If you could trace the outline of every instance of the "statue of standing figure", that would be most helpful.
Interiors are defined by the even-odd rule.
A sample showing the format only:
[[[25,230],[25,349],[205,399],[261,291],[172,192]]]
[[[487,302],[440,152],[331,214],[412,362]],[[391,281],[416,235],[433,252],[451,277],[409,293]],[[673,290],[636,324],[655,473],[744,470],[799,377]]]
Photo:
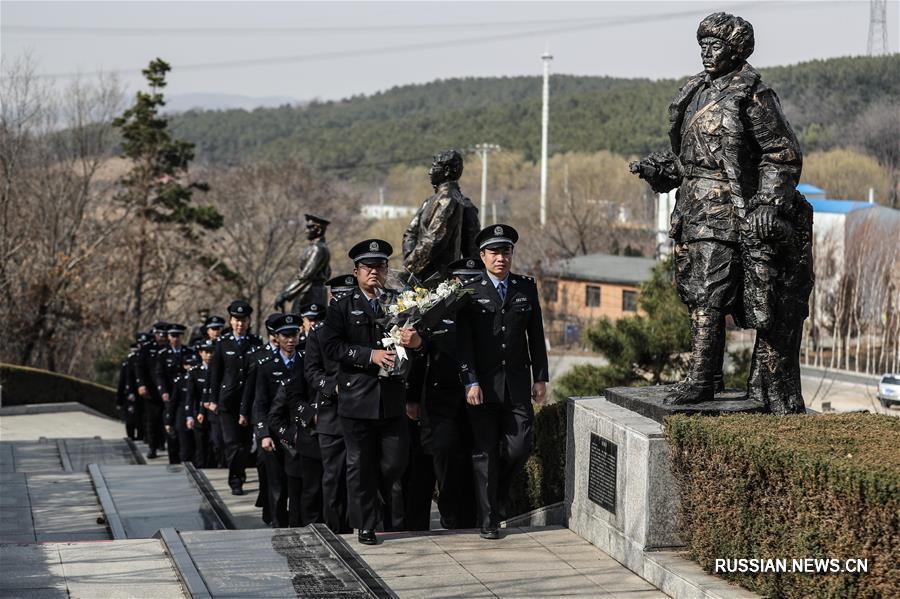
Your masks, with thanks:
[[[311,214],[305,214],[306,226],[306,235],[309,243],[300,256],[299,268],[295,278],[286,289],[279,294],[275,302],[275,309],[283,312],[287,302],[293,300],[292,312],[298,314],[300,305],[315,303],[321,305],[327,305],[327,292],[324,284],[331,277],[330,254],[325,238],[325,232],[331,221]]]
[[[676,385],[667,402],[673,404],[695,404],[713,400],[715,393],[724,390],[722,370],[726,339],[725,316],[730,313],[738,324],[757,331],[748,385],[748,398],[760,401],[774,414],[805,412],[800,383],[799,353],[803,321],[808,315],[808,301],[813,282],[811,247],[813,209],[797,189],[803,159],[796,136],[783,114],[777,97],[747,60],[754,48],[753,26],[742,18],[721,12],[707,16],[696,31],[705,71],[689,79],[669,106],[671,152],[655,153],[629,166],[631,171],[647,181],[657,193],[678,189],[669,233],[675,244],[676,282],[679,294],[690,310],[692,346],[687,378]]]
[[[428,174],[435,193],[425,201],[416,213],[404,233],[402,245],[404,268],[421,282],[436,274],[446,277],[448,265],[458,259],[477,256],[475,239],[481,229],[477,209],[468,197],[462,194],[458,183],[463,171],[463,157],[457,150],[448,150],[435,155]]]

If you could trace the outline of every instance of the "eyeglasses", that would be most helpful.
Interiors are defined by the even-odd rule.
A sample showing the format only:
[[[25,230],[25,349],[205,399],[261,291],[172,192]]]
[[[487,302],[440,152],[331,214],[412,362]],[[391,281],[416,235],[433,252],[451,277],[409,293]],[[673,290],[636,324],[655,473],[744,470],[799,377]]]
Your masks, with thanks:
[[[373,265],[363,263],[359,263],[358,268],[363,269],[368,272],[373,272],[387,270],[389,264],[385,263],[381,263]]]

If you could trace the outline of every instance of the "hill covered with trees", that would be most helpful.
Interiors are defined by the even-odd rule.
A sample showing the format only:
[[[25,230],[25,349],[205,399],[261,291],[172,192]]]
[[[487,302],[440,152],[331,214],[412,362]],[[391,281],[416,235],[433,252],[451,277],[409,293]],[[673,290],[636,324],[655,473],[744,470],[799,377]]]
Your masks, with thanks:
[[[298,158],[318,169],[331,171],[339,177],[372,177],[397,164],[420,164],[438,149],[448,147],[467,148],[479,142],[496,143],[533,161],[540,153],[540,76],[439,80],[427,84],[402,86],[368,96],[357,96],[338,101],[314,102],[302,107],[287,106],[254,110],[192,111],[176,116],[172,124],[175,134],[197,144],[198,159],[214,163],[238,163],[250,159]],[[552,75],[550,153],[611,151],[622,155],[639,154],[666,147],[667,105],[683,81]],[[789,118],[797,130],[807,152],[845,145],[857,118],[876,103],[900,105],[900,54],[882,57],[837,58],[763,69],[763,77],[779,94]]]

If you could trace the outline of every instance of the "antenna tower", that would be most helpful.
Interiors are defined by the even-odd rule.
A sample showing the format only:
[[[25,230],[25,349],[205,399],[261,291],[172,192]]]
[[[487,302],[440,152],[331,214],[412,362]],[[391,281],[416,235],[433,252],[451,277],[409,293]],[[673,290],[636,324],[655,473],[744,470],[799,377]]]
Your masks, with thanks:
[[[870,0],[870,16],[867,52],[869,56],[878,56],[888,54],[887,28],[886,21],[886,0]]]

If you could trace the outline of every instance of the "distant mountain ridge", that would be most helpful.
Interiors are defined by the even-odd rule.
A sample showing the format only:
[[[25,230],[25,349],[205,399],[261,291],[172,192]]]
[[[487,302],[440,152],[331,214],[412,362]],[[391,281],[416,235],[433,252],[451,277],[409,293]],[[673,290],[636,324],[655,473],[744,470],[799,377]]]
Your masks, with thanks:
[[[169,114],[183,112],[191,110],[230,110],[234,109],[247,110],[253,110],[257,108],[270,108],[288,105],[295,106],[301,103],[298,99],[282,96],[253,97],[244,95],[217,93],[190,93],[188,94],[174,94],[166,96],[166,106],[164,112]]]
[[[538,158],[540,143],[541,77],[501,77],[439,80],[427,84],[398,86],[383,92],[341,100],[253,110],[189,111],[173,118],[174,133],[197,144],[198,157],[204,161],[234,163],[249,159],[275,159],[292,154],[343,177],[377,177],[395,163],[421,163],[437,150],[452,147],[464,149],[483,142],[500,144],[504,149],[523,153],[529,160]],[[611,151],[630,156],[667,147],[667,106],[683,81],[554,75],[551,79],[550,153]],[[796,65],[760,69],[765,81],[775,89],[806,150],[830,148],[840,144],[847,126],[874,101],[900,101],[900,54],[881,57],[852,57],[813,61]]]

